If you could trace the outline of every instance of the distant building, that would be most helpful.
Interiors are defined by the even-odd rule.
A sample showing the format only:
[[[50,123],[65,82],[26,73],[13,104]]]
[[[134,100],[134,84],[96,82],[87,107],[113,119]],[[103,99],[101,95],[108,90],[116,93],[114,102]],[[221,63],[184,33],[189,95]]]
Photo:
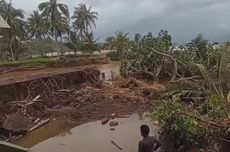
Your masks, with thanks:
[[[212,44],[212,48],[215,50],[220,49],[225,46],[225,43],[216,42]]]
[[[177,46],[177,45],[173,47],[172,50],[175,51],[185,51],[186,50],[186,46],[185,45],[181,45]]]
[[[10,27],[7,23],[2,17],[0,14],[0,28],[10,28]]]

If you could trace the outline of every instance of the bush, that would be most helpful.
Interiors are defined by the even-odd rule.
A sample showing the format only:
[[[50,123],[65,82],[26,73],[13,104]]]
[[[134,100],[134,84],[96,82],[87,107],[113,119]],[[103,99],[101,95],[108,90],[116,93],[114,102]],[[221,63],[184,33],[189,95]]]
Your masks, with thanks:
[[[224,109],[224,105],[223,101],[219,98],[215,96],[211,96],[209,97],[208,97],[204,103],[198,108],[200,108],[199,111],[201,114],[206,114],[210,117],[215,119],[216,118],[222,118],[226,116],[226,113]]]
[[[163,126],[160,133],[162,140],[165,140],[165,138],[173,142],[175,148],[179,151],[180,148],[183,147],[187,149],[191,146],[199,143],[200,139],[201,127],[200,129],[199,124],[195,118],[185,115],[181,114],[181,111],[185,111],[179,99],[180,98],[172,98],[172,99],[165,101],[167,100],[160,101],[160,103],[157,108],[157,110],[153,113],[153,117],[159,121],[163,124]]]
[[[121,59],[121,52],[119,51],[114,51],[107,53],[106,57],[107,56],[108,57],[113,61],[120,61]]]
[[[227,137],[229,138],[228,134],[226,130],[225,120],[228,120],[227,112],[224,108],[225,105],[224,100],[214,95],[208,95],[203,92],[199,92],[196,87],[193,87],[185,84],[183,85],[179,85],[176,90],[174,86],[171,91],[167,92],[158,103],[156,110],[153,114],[154,119],[157,119],[162,125],[160,135],[163,141],[172,142],[177,152],[178,151],[183,151],[190,148],[194,146],[210,146],[214,144],[212,143],[217,143],[219,138]],[[187,90],[183,89],[187,86]],[[215,125],[220,124],[222,125]]]

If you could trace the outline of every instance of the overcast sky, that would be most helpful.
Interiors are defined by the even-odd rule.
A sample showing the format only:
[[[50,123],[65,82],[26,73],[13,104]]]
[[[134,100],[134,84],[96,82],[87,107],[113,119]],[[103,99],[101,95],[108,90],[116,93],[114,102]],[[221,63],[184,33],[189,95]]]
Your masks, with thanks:
[[[94,31],[97,38],[103,39],[113,34],[118,30],[130,33],[131,36],[136,33],[146,34],[147,32],[151,32],[156,35],[161,29],[167,29],[172,34],[174,42],[185,42],[190,40],[195,37],[198,33],[202,32],[211,41],[230,41],[230,0],[80,0],[60,0],[58,1],[68,5],[72,14],[73,7],[76,7],[81,2],[91,6],[93,10],[99,12],[99,19],[97,23],[97,27]],[[47,0],[13,0],[13,5],[17,8],[21,8],[25,10],[26,14],[28,14],[37,9],[38,4]]]

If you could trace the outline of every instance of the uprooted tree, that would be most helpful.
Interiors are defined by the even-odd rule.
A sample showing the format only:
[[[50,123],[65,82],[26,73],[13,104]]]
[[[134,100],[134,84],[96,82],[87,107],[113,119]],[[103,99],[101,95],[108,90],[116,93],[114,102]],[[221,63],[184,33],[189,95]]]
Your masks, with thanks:
[[[172,141],[177,151],[184,151],[192,147],[197,146],[204,148],[213,148],[214,143],[221,143],[228,144],[230,139],[229,126],[230,128],[229,113],[229,97],[230,93],[229,80],[229,62],[230,48],[225,48],[222,52],[220,62],[218,68],[217,66],[218,72],[216,76],[209,68],[208,70],[204,64],[197,64],[198,69],[199,69],[202,76],[193,80],[189,80],[177,82],[167,93],[162,96],[162,99],[160,99],[156,110],[153,115],[155,119],[160,120],[162,127],[161,136],[164,141]]]
[[[219,64],[221,49],[213,49],[211,45],[209,45],[208,41],[203,38],[202,34],[200,34],[193,40],[181,49],[175,49],[173,43],[172,45],[171,37],[167,31],[162,31],[155,37],[150,33],[141,37],[140,35],[136,35],[134,40],[129,42],[130,47],[124,47],[121,49],[116,51],[120,53],[119,58],[122,63],[121,69],[121,73],[126,76],[131,75],[138,75],[147,76],[157,81],[163,79],[174,81],[178,81],[180,79],[191,79],[199,76],[200,74],[196,64],[202,64],[216,71],[215,67]]]
[[[163,95],[159,102],[156,110],[153,115],[162,125],[161,133],[163,140],[170,140],[177,151],[185,151],[185,150],[195,146],[212,148],[213,143],[222,141],[229,142],[230,136],[229,130],[230,124],[229,118],[230,86],[230,47],[226,45],[215,50],[210,43],[200,34],[194,39],[180,49],[177,49],[172,45],[171,38],[167,31],[162,31],[155,37],[150,33],[142,37],[138,34],[135,35],[135,39],[133,41],[129,41],[130,47],[121,49],[116,51],[120,53],[119,58],[122,62],[121,73],[126,76],[135,76],[148,77],[156,81],[161,80],[169,80],[173,83],[171,89]],[[116,45],[114,38],[110,38],[111,42]]]

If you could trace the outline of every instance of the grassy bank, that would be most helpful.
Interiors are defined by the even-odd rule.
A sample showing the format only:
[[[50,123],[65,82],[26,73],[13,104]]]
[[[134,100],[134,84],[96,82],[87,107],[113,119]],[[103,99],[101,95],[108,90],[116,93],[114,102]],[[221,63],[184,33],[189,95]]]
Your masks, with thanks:
[[[60,61],[60,57],[32,57],[34,58],[29,58],[17,60],[13,62],[11,61],[7,61],[3,63],[0,63],[0,66],[14,66],[18,65],[31,66],[46,65],[50,65]],[[105,59],[105,55],[101,55],[101,54],[99,55],[91,55],[93,56],[85,55],[75,55],[65,56],[64,58],[68,60],[84,58],[87,59],[97,59],[95,60]]]
[[[11,62],[13,61],[8,61],[4,63],[1,63],[0,65],[8,65],[23,64],[43,64],[48,63],[50,62],[52,58],[44,57],[33,57],[35,58],[22,59],[18,60]]]

